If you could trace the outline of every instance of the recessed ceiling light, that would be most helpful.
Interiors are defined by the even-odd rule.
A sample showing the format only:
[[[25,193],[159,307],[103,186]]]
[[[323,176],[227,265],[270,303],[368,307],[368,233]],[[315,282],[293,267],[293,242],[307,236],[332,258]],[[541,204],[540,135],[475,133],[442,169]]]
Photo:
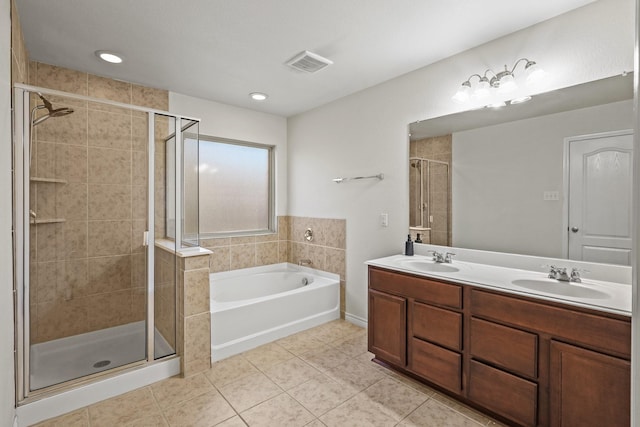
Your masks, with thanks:
[[[95,53],[98,57],[104,61],[111,63],[118,64],[123,62],[123,58],[120,56],[112,52],[100,50],[95,52]]]
[[[258,101],[263,101],[267,99],[268,97],[268,95],[263,93],[257,92],[252,92],[254,93],[250,93],[250,96],[253,100]]]

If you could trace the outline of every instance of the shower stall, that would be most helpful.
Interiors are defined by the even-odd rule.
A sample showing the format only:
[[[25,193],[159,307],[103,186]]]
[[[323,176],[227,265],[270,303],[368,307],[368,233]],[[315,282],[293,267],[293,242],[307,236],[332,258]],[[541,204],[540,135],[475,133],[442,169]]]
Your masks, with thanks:
[[[197,166],[186,172],[183,166],[184,140],[197,138],[200,121],[157,110],[25,85],[15,85],[13,160],[14,201],[14,253],[16,304],[17,392],[19,402],[24,403],[118,373],[156,363],[176,356],[177,341],[176,314],[179,293],[177,277],[178,269],[176,251],[198,242],[191,237],[187,243],[183,238],[185,197],[197,204],[192,188],[185,189],[185,174],[197,174]],[[194,224],[191,220],[187,226],[192,236]]]
[[[450,178],[449,163],[440,161],[417,157],[411,157],[409,161],[410,213],[410,231],[414,234],[420,234],[422,242],[438,245],[451,246],[451,213]]]

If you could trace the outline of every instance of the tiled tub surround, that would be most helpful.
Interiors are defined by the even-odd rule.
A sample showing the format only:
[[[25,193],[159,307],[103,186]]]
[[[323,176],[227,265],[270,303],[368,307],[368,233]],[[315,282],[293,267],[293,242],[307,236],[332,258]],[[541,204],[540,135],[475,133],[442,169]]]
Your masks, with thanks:
[[[143,113],[101,104],[49,96],[55,107],[68,106],[75,110],[71,115],[49,119],[34,128],[32,177],[62,180],[66,182],[56,183],[31,180],[31,205],[38,219],[64,219],[64,222],[32,225],[31,250],[31,336],[34,343],[144,320],[146,309],[145,255],[141,235],[146,228],[147,160],[147,118]],[[89,96],[165,110],[168,106],[168,92],[147,88],[32,61],[29,65],[29,82],[34,85]],[[156,197],[159,203],[164,203],[164,150],[160,149],[157,155]],[[159,134],[166,134],[166,123],[159,123]]]
[[[187,256],[180,254],[179,262],[178,289],[178,332],[177,337],[178,345],[177,352],[181,357],[181,372],[184,378],[209,369],[211,365],[211,349],[210,286],[209,275],[210,251],[193,248],[198,251],[199,255]]]
[[[366,330],[344,321],[338,320],[288,337],[216,363],[208,370],[185,379],[174,377],[86,407],[38,424],[39,427],[141,425],[166,426],[246,426],[263,425],[289,427],[305,426],[394,425],[405,427],[437,425],[455,427],[499,426],[495,421],[430,388],[371,362],[372,354],[367,352]]]
[[[341,303],[341,316],[344,317],[345,305],[346,273],[346,220],[342,219],[312,218],[308,217],[280,216],[278,220],[278,233],[250,236],[207,239],[201,239],[201,245],[212,250],[211,261],[211,272],[214,273],[286,262],[298,264],[301,259],[310,259],[312,268],[340,275]],[[313,241],[305,240],[304,233],[307,228],[311,228],[313,232]]]

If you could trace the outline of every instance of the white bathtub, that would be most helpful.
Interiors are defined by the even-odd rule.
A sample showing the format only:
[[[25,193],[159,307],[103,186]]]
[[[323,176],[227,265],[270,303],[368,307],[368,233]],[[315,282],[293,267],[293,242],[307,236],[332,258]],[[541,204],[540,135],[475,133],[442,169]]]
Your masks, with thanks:
[[[212,360],[217,361],[300,331],[310,328],[340,317],[340,288],[338,275],[285,263],[211,274],[211,328]],[[304,278],[308,284],[303,285]]]

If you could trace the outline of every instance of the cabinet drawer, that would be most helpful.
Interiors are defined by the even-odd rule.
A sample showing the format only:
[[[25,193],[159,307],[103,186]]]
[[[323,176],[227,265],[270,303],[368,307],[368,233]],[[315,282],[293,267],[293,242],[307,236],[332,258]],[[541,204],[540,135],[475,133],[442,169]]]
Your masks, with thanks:
[[[461,391],[462,369],[462,358],[460,354],[451,351],[415,338],[411,338],[411,351],[409,368],[415,373],[426,379],[451,391],[458,393]]]
[[[581,343],[626,358],[630,358],[631,342],[631,327],[630,320],[621,320],[549,305],[473,289],[471,293],[472,315],[502,322],[519,327],[536,330],[560,338],[564,338],[573,342]]]
[[[470,336],[470,352],[472,357],[497,365],[515,373],[532,378],[537,378],[537,361],[538,339],[537,335],[472,317]]]
[[[475,361],[471,361],[469,375],[469,398],[490,410],[520,424],[527,426],[536,426],[537,398],[537,384]]]
[[[454,308],[462,308],[462,288],[461,286],[415,276],[369,267],[369,288],[380,291],[410,297],[422,301],[438,305]]]
[[[462,314],[439,308],[414,301],[411,305],[411,320],[412,331],[414,336],[458,351],[462,350]]]

